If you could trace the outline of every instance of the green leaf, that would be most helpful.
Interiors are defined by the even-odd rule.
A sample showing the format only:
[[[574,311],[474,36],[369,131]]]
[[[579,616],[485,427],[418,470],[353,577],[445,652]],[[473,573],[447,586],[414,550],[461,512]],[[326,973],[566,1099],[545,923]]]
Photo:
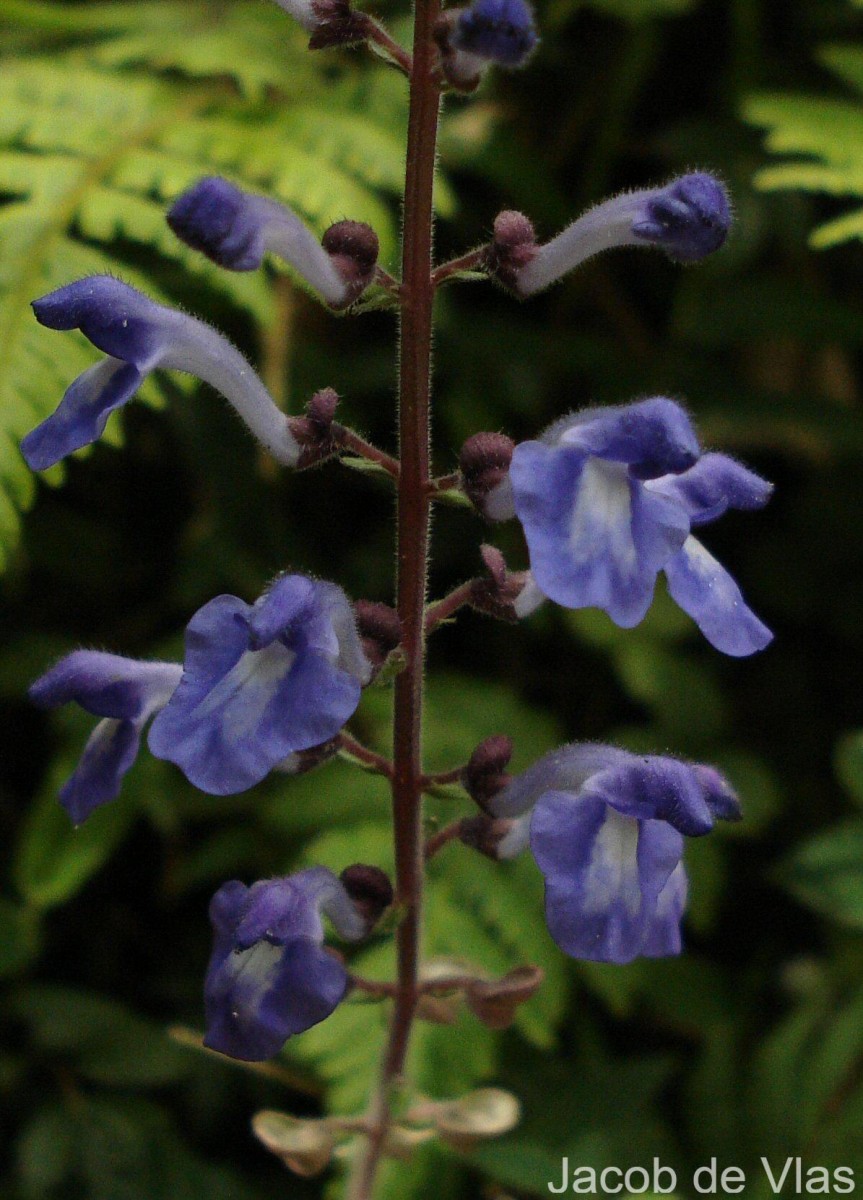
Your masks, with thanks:
[[[191,1068],[191,1058],[167,1036],[167,1032],[157,1024],[137,1016],[118,1003],[89,993],[61,987],[35,986],[21,992],[13,1002],[17,1015],[30,1026],[32,1038],[45,1050],[70,1055],[78,1073],[96,1083],[129,1087],[159,1087],[183,1078]]]
[[[44,787],[23,822],[13,864],[13,879],[21,897],[36,908],[47,909],[62,903],[77,893],[110,856],[129,831],[135,814],[130,805],[122,799],[106,805],[94,813],[82,826],[75,828],[57,799],[60,788],[74,767],[74,761],[64,757],[51,771]]]
[[[58,1105],[45,1108],[39,1111],[22,1129],[17,1142],[16,1153],[18,1173],[26,1196],[39,1198],[49,1196],[71,1173],[74,1157],[75,1123],[68,1109]]]
[[[134,6],[111,3],[82,6],[13,0],[0,15],[5,29],[26,29],[43,38],[51,56],[6,57],[0,70],[0,194],[10,197],[0,207],[0,570],[16,544],[21,514],[34,502],[35,480],[17,450],[21,437],[53,411],[71,381],[99,358],[92,346],[77,334],[58,334],[38,327],[28,307],[33,298],[85,274],[113,273],[167,303],[155,280],[167,261],[174,262],[265,325],[272,319],[272,295],[267,273],[225,272],[179,243],[163,220],[167,203],[200,176],[219,171],[245,187],[266,191],[294,207],[318,233],[345,216],[373,224],[380,239],[382,263],[397,259],[396,201],[402,189],[407,90],[386,71],[368,73],[307,52],[303,31],[271,2],[239,0],[215,8],[204,0],[142,0]],[[140,390],[148,403],[162,403],[166,394],[157,373]],[[454,212],[454,196],[442,180],[436,198],[441,214]],[[136,247],[146,247],[152,256],[148,270],[135,269]],[[110,420],[104,441],[118,444],[122,421]],[[61,466],[45,474],[46,483],[60,483],[64,471]],[[259,103],[274,88],[279,102]]]
[[[799,900],[819,913],[857,929],[863,929],[863,820],[856,818],[833,826],[806,843],[785,860],[778,873],[779,879]]]
[[[840,782],[852,799],[859,805],[863,805],[863,731],[857,731],[846,735],[838,741],[834,751],[834,769]]]
[[[38,955],[41,942],[38,913],[32,909],[0,897],[0,978],[20,974]]]

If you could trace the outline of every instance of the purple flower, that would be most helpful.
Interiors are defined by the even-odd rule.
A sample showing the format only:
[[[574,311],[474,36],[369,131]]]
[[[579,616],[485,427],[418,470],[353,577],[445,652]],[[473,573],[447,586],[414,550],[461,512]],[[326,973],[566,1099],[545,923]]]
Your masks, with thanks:
[[[531,7],[523,0],[476,0],[458,14],[451,42],[457,51],[480,60],[511,68],[522,66],[538,42]]]
[[[600,607],[621,627],[633,627],[643,619],[650,605],[658,572],[665,571],[672,598],[694,619],[713,646],[731,656],[744,656],[763,648],[773,636],[746,605],[733,579],[690,532],[693,527],[716,519],[728,508],[756,509],[768,501],[772,486],[722,453],[702,455],[687,414],[673,401],[659,397],[620,407],[588,410],[552,425],[539,441],[524,442],[514,449],[508,477],[500,484],[493,508],[501,516],[516,513],[524,529],[529,549],[532,579],[540,593],[567,608]]]
[[[277,1054],[288,1037],[304,1031],[328,1017],[342,1000],[348,987],[348,975],[342,963],[323,948],[322,913],[328,916],[342,937],[353,941],[366,935],[368,927],[337,877],[324,868],[312,868],[291,876],[257,882],[249,887],[235,880],[222,885],[209,906],[215,941],[205,980],[206,1046],[231,1057],[247,1061],[263,1061]]]
[[[341,307],[352,298],[350,286],[331,256],[298,216],[288,207],[272,200],[245,192],[223,178],[208,177],[201,180],[177,199],[168,213],[167,220],[174,233],[189,246],[202,252],[222,267],[237,271],[248,271],[260,267],[266,252],[271,251],[286,261],[332,306]]]
[[[556,237],[536,249],[528,262],[517,273],[513,282],[517,293],[527,296],[545,288],[596,254],[614,247],[655,245],[675,261],[685,263],[698,261],[722,247],[730,230],[732,215],[728,193],[720,181],[709,173],[695,172],[677,178],[660,188],[628,192],[603,202],[589,210]]]
[[[146,375],[157,367],[184,371],[203,379],[228,399],[248,428],[279,462],[296,466],[300,450],[287,421],[243,356],[223,337],[198,319],[158,304],[131,287],[109,276],[93,276],[61,288],[32,303],[36,318],[43,325],[56,330],[78,329],[108,357],[86,371],[70,385],[56,412],[23,439],[20,449],[32,469],[42,471],[101,436],[110,414],[133,398]]]
[[[357,708],[362,686],[370,680],[371,667],[363,653],[351,605],[340,587],[296,574],[279,577],[253,606],[231,595],[220,595],[197,612],[187,627],[183,680],[150,729],[149,746],[155,756],[177,763],[192,783],[209,794],[234,794],[253,786],[293,753],[317,746],[336,735]]]
[[[136,759],[145,723],[167,703],[180,681],[182,670],[179,665],[159,662],[142,662],[96,651],[80,650],[66,656],[31,686],[29,696],[39,706],[52,707],[73,701],[100,719],[88,741],[75,771],[60,793],[61,802],[75,825],[80,824],[99,806],[117,797],[124,777]]]
[[[712,829],[715,819],[739,820],[739,803],[731,788],[716,769],[660,756],[640,756],[607,746],[573,743],[548,754],[511,780],[488,804],[494,817],[515,819],[512,830],[498,849],[499,857],[511,857],[528,843],[545,880],[547,925],[554,940],[564,952],[576,958],[625,963],[637,957],[663,957],[681,952],[680,926],[688,889],[682,859],[685,836],[702,836]]]

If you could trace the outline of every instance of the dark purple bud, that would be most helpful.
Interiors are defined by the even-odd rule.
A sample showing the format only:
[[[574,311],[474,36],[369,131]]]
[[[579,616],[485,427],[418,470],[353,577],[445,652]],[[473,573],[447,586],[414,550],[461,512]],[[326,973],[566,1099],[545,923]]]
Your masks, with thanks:
[[[506,210],[498,215],[494,223],[493,240],[488,252],[488,270],[505,286],[514,290],[521,270],[531,262],[537,251],[535,232],[533,225],[526,216],[516,211]]]
[[[348,295],[344,306],[354,301],[373,282],[379,251],[379,240],[377,234],[367,223],[345,220],[336,223],[329,227],[322,238],[322,245],[348,288]]]
[[[314,394],[307,405],[305,416],[287,419],[290,430],[301,450],[296,468],[302,469],[319,464],[337,453],[338,447],[332,431],[332,423],[339,401],[339,395],[331,388],[325,388]]]
[[[362,864],[353,864],[341,873],[340,879],[350,899],[370,931],[377,923],[385,910],[391,906],[394,894],[391,882],[385,872],[374,866]]]
[[[500,551],[490,545],[484,545],[480,550],[487,572],[486,576],[477,580],[473,586],[470,603],[474,609],[497,619],[514,623],[532,613],[543,602],[544,597],[537,589],[530,572],[510,572]]]
[[[396,610],[384,603],[361,600],[354,603],[354,609],[357,625],[365,656],[372,665],[374,676],[379,673],[389,658],[400,646],[402,638],[401,624]]]
[[[311,7],[316,23],[310,37],[309,48],[312,50],[355,45],[365,41],[368,37],[371,20],[366,13],[355,11],[347,0],[312,0]]]
[[[475,92],[481,81],[483,74],[489,65],[488,61],[473,54],[458,50],[455,44],[455,37],[457,22],[463,10],[451,9],[444,12],[438,17],[433,33],[434,38],[439,50],[439,60],[441,72],[449,85],[465,95]]]
[[[458,15],[453,36],[453,43],[456,49],[504,67],[515,68],[524,64],[538,41],[531,8],[524,0],[475,0],[472,4]]]
[[[467,792],[483,811],[488,811],[488,802],[508,784],[511,777],[505,770],[513,754],[513,742],[507,735],[495,735],[486,739],[475,748],[462,774],[462,782]]]
[[[519,822],[503,818],[496,818],[484,814],[471,818],[466,818],[461,822],[460,839],[464,844],[493,860],[505,859],[511,857],[507,850],[507,843],[517,833]]]
[[[514,515],[508,472],[515,444],[510,438],[503,434],[482,432],[474,435],[465,442],[460,453],[459,463],[464,492],[482,515],[491,520],[505,520]]]

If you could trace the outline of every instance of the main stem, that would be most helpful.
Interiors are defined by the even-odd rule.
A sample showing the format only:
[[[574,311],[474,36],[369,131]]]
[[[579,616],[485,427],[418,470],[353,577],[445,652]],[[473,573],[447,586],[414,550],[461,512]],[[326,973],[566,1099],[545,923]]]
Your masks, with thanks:
[[[396,895],[405,913],[397,931],[397,986],[389,1038],[378,1086],[369,1115],[369,1134],[364,1153],[358,1161],[349,1187],[349,1200],[370,1200],[391,1121],[392,1090],[403,1070],[417,1001],[424,877],[421,738],[424,662],[424,619],[430,512],[429,485],[430,473],[429,414],[434,287],[432,281],[433,195],[440,88],[433,76],[435,49],[433,34],[441,0],[416,0],[405,184],[399,372],[399,438],[401,467],[398,490],[397,552],[397,598],[406,664],[395,683],[393,775],[392,785],[396,863]]]

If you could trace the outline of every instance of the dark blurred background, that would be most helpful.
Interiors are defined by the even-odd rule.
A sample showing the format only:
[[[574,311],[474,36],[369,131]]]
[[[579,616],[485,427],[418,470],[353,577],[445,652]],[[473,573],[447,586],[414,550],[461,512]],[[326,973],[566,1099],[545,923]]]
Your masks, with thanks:
[[[427,765],[444,770],[490,733],[512,734],[519,768],[562,740],[601,739],[716,762],[742,795],[746,821],[689,845],[692,897],[683,958],[619,968],[565,962],[545,935],[538,880],[530,862],[497,866],[452,847],[436,863],[430,893],[428,953],[462,955],[496,972],[529,960],[547,967],[548,984],[507,1034],[492,1034],[463,1013],[453,1027],[420,1026],[411,1071],[419,1087],[441,1098],[490,1082],[519,1094],[526,1116],[517,1131],[468,1155],[433,1149],[389,1168],[382,1194],[400,1198],[545,1195],[561,1165],[673,1165],[688,1196],[693,1169],[711,1158],[747,1171],[747,1197],[772,1194],[758,1158],[863,1171],[863,707],[859,677],[863,649],[863,408],[861,402],[863,223],[853,206],[863,187],[863,31],[859,9],[841,0],[549,0],[537,13],[543,41],[526,71],[490,78],[476,97],[446,104],[437,253],[445,259],[483,241],[501,208],[521,208],[546,238],[603,196],[699,166],[720,172],[732,190],[738,220],[727,248],[697,269],[633,250],[595,260],[550,293],[522,305],[485,283],[450,287],[439,296],[434,451],[440,472],[453,471],[461,441],[481,428],[527,438],[570,409],[660,393],[686,399],[707,445],[738,455],[777,485],[763,514],[729,514],[704,537],[777,637],[769,650],[750,660],[723,659],[661,594],[641,628],[619,631],[600,613],[544,609],[517,630],[471,614],[436,635],[430,657]],[[7,1152],[0,1191],[14,1200],[233,1200],[322,1194],[320,1181],[298,1182],[250,1136],[249,1117],[261,1107],[306,1114],[361,1111],[384,1032],[380,1007],[353,1003],[286,1049],[281,1074],[243,1071],[165,1036],[168,1025],[200,1030],[209,896],[223,880],[283,873],[301,863],[388,862],[387,799],[379,783],[340,764],[227,799],[197,795],[174,769],[141,755],[121,799],[74,832],[55,800],[89,729],[78,714],[34,712],[24,690],[54,657],[82,644],[134,655],[179,655],[183,626],[198,607],[223,590],[251,599],[285,566],[336,579],[353,597],[392,598],[393,502],[386,485],[333,464],[301,476],[276,473],[215,396],[179,378],[159,380],[112,425],[123,449],[102,444],[35,489],[16,452],[18,438],[52,410],[90,352],[82,341],[36,328],[27,301],[88,271],[109,270],[218,324],[257,363],[275,396],[293,411],[328,384],[343,395],[341,419],[394,449],[394,318],[387,311],[335,320],[285,276],[225,277],[178,247],[161,219],[166,203],[196,177],[217,171],[291,202],[319,231],[341,216],[372,220],[382,237],[384,264],[396,271],[405,87],[359,52],[309,56],[289,18],[264,0],[151,0],[103,4],[3,0],[0,19],[0,532],[5,560],[0,651],[0,1010],[0,1138]],[[441,509],[434,524],[434,596],[476,573],[480,542],[493,540],[516,568],[527,563],[518,527],[487,527],[465,509]],[[369,743],[386,748],[389,691],[369,691],[353,725]],[[387,971],[384,943],[360,954],[363,971]],[[432,800],[431,821],[458,814],[458,800]],[[762,136],[799,165],[783,175]],[[394,29],[409,37],[404,11],[387,5]]]

